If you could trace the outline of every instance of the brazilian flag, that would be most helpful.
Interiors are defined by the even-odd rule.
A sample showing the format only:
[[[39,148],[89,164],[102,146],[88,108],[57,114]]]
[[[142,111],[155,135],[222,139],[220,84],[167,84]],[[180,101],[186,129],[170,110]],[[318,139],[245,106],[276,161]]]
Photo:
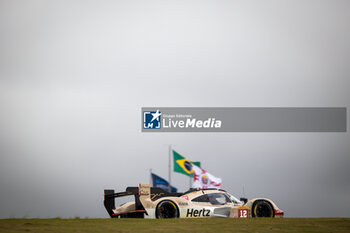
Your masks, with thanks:
[[[184,174],[188,176],[193,177],[193,170],[192,166],[195,165],[199,167],[200,167],[200,162],[192,162],[185,158],[175,151],[173,150],[174,168],[174,172],[176,172]]]

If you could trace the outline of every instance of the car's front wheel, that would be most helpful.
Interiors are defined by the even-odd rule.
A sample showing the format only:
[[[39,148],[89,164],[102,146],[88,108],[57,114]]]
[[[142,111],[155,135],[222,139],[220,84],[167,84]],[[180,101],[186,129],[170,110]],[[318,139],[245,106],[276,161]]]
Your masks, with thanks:
[[[179,217],[179,212],[177,207],[175,203],[169,200],[164,200],[159,203],[156,208],[156,218],[175,218]]]
[[[252,217],[274,217],[274,211],[272,206],[268,201],[262,200],[257,200],[259,201],[255,201],[252,207]]]

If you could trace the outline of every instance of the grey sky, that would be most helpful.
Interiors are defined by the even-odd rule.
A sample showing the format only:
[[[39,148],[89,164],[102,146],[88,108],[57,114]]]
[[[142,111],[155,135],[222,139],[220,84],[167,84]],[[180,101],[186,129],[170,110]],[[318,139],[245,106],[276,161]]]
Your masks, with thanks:
[[[290,217],[305,216],[349,216],[350,176],[350,133],[140,133],[140,112],[142,106],[188,107],[349,107],[350,41],[350,1],[98,1],[8,1],[0,0],[0,217],[108,217],[102,205],[102,188],[114,188],[121,190],[149,180],[148,171],[151,167],[159,175],[167,177],[168,144],[172,144],[179,153],[194,161],[201,161],[203,168],[223,179],[224,188],[239,197],[244,186],[247,197],[267,197],[273,199]],[[188,177],[172,173],[173,184],[183,191],[188,188]]]

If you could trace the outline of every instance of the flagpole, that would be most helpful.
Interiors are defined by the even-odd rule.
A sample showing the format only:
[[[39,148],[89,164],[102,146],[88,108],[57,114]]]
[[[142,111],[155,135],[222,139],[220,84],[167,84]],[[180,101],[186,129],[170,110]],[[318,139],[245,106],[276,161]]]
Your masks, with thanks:
[[[192,187],[192,177],[190,175],[189,184],[189,191]]]
[[[169,156],[168,167],[169,171],[168,178],[169,185],[168,189],[170,193],[171,191],[171,145],[169,145]]]

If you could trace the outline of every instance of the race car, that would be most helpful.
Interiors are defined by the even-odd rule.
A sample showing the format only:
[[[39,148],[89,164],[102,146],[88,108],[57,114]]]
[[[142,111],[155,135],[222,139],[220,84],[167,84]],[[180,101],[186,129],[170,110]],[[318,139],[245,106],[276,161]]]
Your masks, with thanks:
[[[149,184],[141,184],[137,187],[127,187],[125,192],[114,193],[114,190],[104,190],[104,205],[111,218],[192,218],[215,217],[245,218],[254,217],[283,217],[284,212],[278,208],[274,202],[265,198],[256,198],[249,200],[245,198],[238,199],[222,189],[191,189],[187,192],[183,193],[169,193],[160,188],[151,188]],[[128,196],[134,194],[135,201],[125,203],[116,208],[115,205],[115,198]]]

